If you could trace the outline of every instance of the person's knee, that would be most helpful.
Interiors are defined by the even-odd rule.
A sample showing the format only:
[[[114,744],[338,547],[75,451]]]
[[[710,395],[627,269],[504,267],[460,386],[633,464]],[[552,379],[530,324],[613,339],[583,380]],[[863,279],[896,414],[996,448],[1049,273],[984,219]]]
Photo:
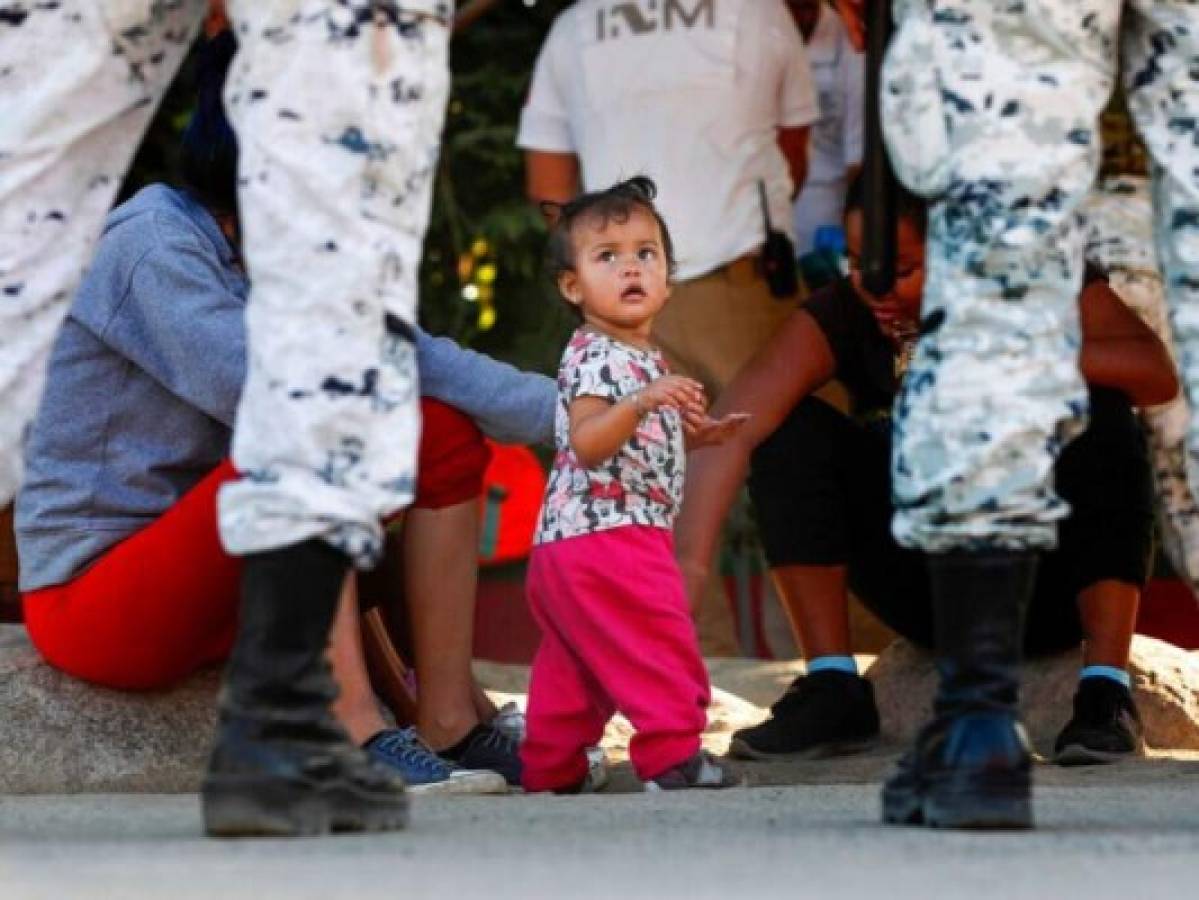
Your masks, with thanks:
[[[748,486],[754,503],[770,504],[793,483],[797,472],[819,478],[829,473],[837,457],[837,419],[845,416],[820,400],[809,397],[799,403],[776,430],[756,448],[752,456]]]
[[[830,553],[844,559],[843,539],[845,528],[844,510],[846,502],[839,466],[845,465],[838,431],[846,427],[843,414],[817,399],[809,398],[799,404],[784,423],[754,454],[748,484],[750,496],[760,526],[767,557],[772,566],[812,561],[807,557],[814,552],[822,562]]]

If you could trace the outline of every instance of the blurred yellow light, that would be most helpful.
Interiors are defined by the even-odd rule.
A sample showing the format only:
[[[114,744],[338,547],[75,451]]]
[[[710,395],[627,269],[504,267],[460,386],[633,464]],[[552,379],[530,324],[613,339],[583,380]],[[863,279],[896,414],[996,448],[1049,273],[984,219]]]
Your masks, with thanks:
[[[483,284],[492,284],[496,279],[498,272],[496,265],[492,263],[485,263],[478,268],[476,275],[476,280]]]
[[[487,256],[490,252],[490,246],[487,240],[483,238],[478,238],[472,243],[470,251],[475,257],[480,258]]]
[[[495,325],[497,318],[496,310],[492,307],[482,307],[478,319],[478,327],[482,330],[488,330]]]

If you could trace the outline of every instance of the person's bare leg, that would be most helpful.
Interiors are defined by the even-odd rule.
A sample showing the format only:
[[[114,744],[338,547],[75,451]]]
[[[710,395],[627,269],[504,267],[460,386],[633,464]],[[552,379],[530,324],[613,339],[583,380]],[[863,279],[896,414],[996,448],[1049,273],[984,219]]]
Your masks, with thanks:
[[[1097,665],[1123,669],[1127,667],[1140,599],[1140,588],[1127,583],[1113,580],[1103,580],[1079,592],[1078,607],[1085,639],[1084,664],[1088,666]]]
[[[479,684],[472,679],[472,701],[476,714],[481,722],[489,722],[496,716],[499,711],[495,704]]]
[[[1105,764],[1135,754],[1142,747],[1144,731],[1137,711],[1127,667],[1141,592],[1137,586],[1114,580],[1103,580],[1080,591],[1077,600],[1084,637],[1084,664],[1074,702],[1074,713],[1054,741],[1054,762],[1066,766]]]
[[[459,742],[481,720],[476,707],[475,686],[471,669],[474,617],[477,585],[478,515],[475,499],[437,510],[410,508],[404,533],[405,594],[412,626],[413,647],[418,684],[418,709],[417,730],[433,750],[443,750]]]
[[[338,607],[330,635],[328,657],[339,692],[332,706],[332,711],[356,745],[360,745],[387,726],[381,714],[372,689],[366,667],[361,638],[356,581],[352,571],[343,585]]]
[[[797,642],[807,660],[827,656],[851,656],[847,587],[847,568],[842,565],[825,566],[803,565],[791,565],[772,569],[772,574]]]

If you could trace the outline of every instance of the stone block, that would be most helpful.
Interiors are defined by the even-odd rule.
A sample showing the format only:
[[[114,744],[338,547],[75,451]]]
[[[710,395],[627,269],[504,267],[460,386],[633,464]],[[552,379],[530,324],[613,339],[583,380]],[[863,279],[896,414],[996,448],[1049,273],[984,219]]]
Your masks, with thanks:
[[[97,687],[72,678],[46,665],[31,645],[22,626],[0,626],[0,794],[131,792],[188,792],[197,790],[212,740],[220,670],[202,671],[173,689],[157,692],[120,692]]]
[[[1130,666],[1136,700],[1145,726],[1147,745],[1156,750],[1199,750],[1199,653],[1189,652],[1155,639],[1136,635],[1133,642]],[[929,717],[937,678],[930,655],[906,641],[898,640],[882,653],[866,675],[874,684],[885,736],[907,742]],[[1025,723],[1038,752],[1050,754],[1056,736],[1070,716],[1081,663],[1081,653],[1077,651],[1029,661],[1023,667],[1021,703]]]

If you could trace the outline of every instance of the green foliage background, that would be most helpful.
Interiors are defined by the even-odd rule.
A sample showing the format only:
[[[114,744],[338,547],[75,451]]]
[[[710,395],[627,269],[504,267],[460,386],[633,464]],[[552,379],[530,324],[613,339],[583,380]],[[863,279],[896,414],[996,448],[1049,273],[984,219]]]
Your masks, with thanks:
[[[422,318],[430,331],[455,337],[462,342],[522,366],[552,373],[573,322],[549,289],[542,266],[545,232],[540,213],[524,198],[522,157],[514,143],[519,114],[538,51],[555,14],[567,5],[566,0],[539,0],[531,7],[518,0],[502,0],[498,6],[456,37],[452,49],[453,87],[422,274]],[[477,328],[477,305],[462,300],[457,275],[457,259],[478,236],[487,240],[499,270],[495,285],[496,325],[484,333]]]
[[[451,51],[452,89],[434,195],[434,203],[421,272],[421,321],[431,333],[442,334],[525,368],[553,372],[572,322],[553,296],[542,270],[545,231],[539,212],[524,199],[522,158],[514,143],[518,118],[538,51],[554,16],[570,2],[566,0],[502,0],[486,14],[454,37]],[[177,184],[177,143],[190,114],[193,88],[192,64],[186,62],[149,129],[121,193],[121,201],[146,184],[159,180]],[[481,239],[485,240],[498,273],[494,284],[495,324],[486,331],[479,326],[480,304],[463,299],[458,259]]]

